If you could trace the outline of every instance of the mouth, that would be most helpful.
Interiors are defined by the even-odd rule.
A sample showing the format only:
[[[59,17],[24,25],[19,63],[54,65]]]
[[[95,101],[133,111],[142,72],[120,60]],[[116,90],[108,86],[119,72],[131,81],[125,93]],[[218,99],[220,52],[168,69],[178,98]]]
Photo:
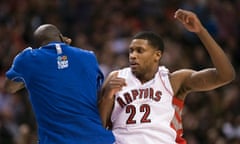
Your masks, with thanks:
[[[139,64],[135,62],[130,62],[130,66],[131,68],[135,68],[139,66]]]

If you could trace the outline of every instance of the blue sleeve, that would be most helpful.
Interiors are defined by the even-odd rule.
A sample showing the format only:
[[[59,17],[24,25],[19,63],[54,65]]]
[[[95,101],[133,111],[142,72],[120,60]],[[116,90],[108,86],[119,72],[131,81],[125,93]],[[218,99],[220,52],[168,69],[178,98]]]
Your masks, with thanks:
[[[28,51],[32,48],[27,48],[25,49],[14,58],[11,68],[6,72],[6,77],[11,80],[18,82],[24,82],[24,78],[23,73],[24,75],[24,69],[26,72],[25,64],[23,63],[27,63],[26,59],[25,61],[24,58],[27,52]]]
[[[98,70],[99,69],[97,80],[97,88],[99,91],[102,85],[104,80],[104,76],[102,72],[98,66]]]
[[[104,76],[99,66],[99,64],[97,60],[96,55],[93,53],[92,53],[94,57],[95,62],[97,69],[97,90],[99,91],[102,85],[104,80]]]

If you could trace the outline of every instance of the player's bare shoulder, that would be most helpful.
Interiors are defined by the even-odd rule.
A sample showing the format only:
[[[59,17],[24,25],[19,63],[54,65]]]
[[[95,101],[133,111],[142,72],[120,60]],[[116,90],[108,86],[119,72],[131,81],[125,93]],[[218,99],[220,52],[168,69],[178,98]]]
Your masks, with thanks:
[[[187,89],[187,85],[186,87],[185,83],[189,77],[190,77],[193,72],[195,72],[194,70],[188,69],[182,69],[175,71],[169,74],[170,83],[171,83],[174,94],[174,96],[175,96],[181,99],[184,99],[187,94],[188,90]]]

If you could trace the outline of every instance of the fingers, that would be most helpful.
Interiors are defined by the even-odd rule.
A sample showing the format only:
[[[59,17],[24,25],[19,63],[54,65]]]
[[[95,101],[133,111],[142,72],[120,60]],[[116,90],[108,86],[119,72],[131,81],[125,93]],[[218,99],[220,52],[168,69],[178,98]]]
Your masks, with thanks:
[[[174,17],[174,18],[178,19],[180,21],[185,24],[185,23],[189,23],[190,22],[190,18],[194,15],[193,14],[192,12],[181,9],[179,9],[175,12]]]
[[[109,84],[110,84],[112,88],[123,88],[121,87],[126,86],[126,83],[124,78],[114,77],[110,79]]]
[[[198,33],[204,29],[203,25],[202,24],[198,18],[196,14],[190,11],[181,9],[179,9],[175,12],[174,17],[175,18],[181,22],[187,30],[191,32]]]
[[[118,72],[113,72],[115,73],[112,73],[110,77],[112,78],[116,78],[118,76]]]
[[[126,86],[126,83],[124,78],[122,78],[118,77],[118,72],[114,72],[116,73],[111,74],[110,79],[110,83],[111,81],[114,85],[115,83],[121,85],[122,86]]]
[[[108,84],[111,89],[116,89],[117,91],[122,89],[123,86],[126,86],[126,82],[124,78],[122,78],[118,77],[118,72],[114,72],[116,73],[112,73],[109,78]]]

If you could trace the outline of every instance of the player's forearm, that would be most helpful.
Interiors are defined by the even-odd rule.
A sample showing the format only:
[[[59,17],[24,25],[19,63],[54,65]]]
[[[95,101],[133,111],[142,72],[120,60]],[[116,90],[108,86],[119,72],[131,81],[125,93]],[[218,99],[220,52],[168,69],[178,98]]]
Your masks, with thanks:
[[[111,114],[113,106],[114,100],[113,98],[109,98],[109,97],[105,95],[106,96],[102,96],[102,97],[99,101],[98,105],[100,114],[102,121],[104,127],[107,127],[108,122],[110,119]]]
[[[232,81],[235,77],[235,71],[231,63],[228,58],[224,52],[221,48],[212,37],[205,28],[201,28],[203,29],[201,31],[197,33],[198,37],[199,37],[203,44],[206,48],[211,58],[213,64],[217,71],[219,79],[220,78],[222,79],[220,80],[227,82]]]
[[[6,79],[4,85],[4,89],[7,93],[11,93],[11,94],[15,93],[20,90],[24,88],[25,87],[24,83],[20,82],[15,82],[8,79]]]

